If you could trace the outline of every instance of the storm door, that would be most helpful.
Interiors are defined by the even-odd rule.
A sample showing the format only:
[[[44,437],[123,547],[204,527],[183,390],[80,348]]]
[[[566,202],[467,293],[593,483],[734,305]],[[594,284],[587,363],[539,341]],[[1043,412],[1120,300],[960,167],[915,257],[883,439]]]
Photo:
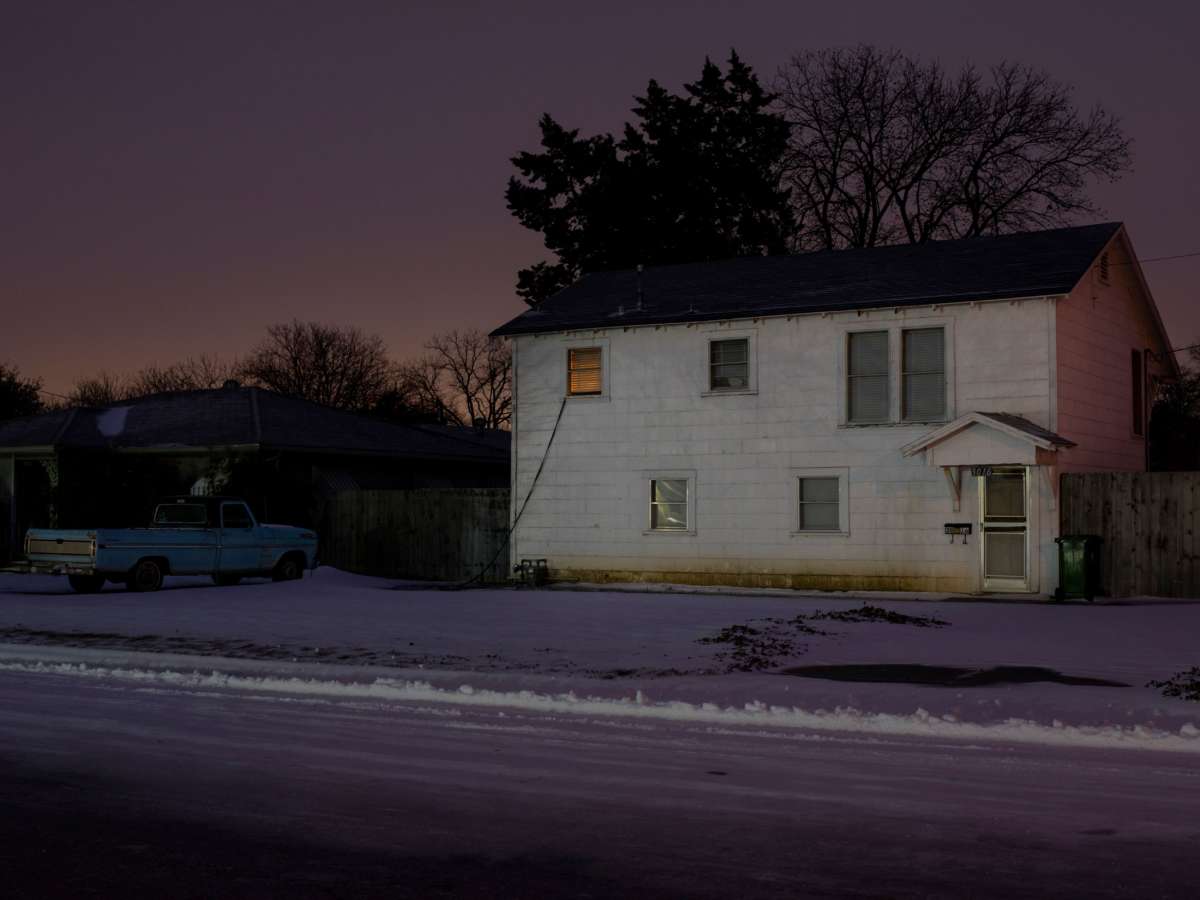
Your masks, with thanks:
[[[1028,542],[1027,469],[1023,467],[996,468],[980,478],[983,582],[984,591],[1028,591]]]

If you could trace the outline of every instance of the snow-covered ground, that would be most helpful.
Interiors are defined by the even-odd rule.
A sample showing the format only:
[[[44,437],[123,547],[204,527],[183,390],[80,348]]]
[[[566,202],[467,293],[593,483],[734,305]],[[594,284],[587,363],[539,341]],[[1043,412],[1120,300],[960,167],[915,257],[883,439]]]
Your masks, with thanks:
[[[621,717],[625,719],[670,718],[737,727],[760,725],[868,733],[1200,752],[1200,704],[1165,697],[1147,684],[1200,664],[1200,603],[1142,601],[1094,606],[882,599],[858,596],[587,591],[393,589],[394,583],[322,569],[300,583],[258,582],[220,589],[201,579],[172,579],[161,593],[139,594],[110,589],[95,595],[74,595],[60,578],[0,576],[0,672],[40,671],[171,686],[249,688],[277,695],[325,695]],[[972,687],[827,681],[782,674],[794,665],[883,663],[957,666],[972,669],[1004,665],[1046,667],[1070,676],[1123,682],[1127,687],[1073,685],[1042,682]],[[866,603],[893,612],[947,623],[940,627],[831,619]],[[746,655],[761,671],[729,671],[738,661],[733,644],[699,642],[715,636],[736,637],[730,626],[749,626]]]

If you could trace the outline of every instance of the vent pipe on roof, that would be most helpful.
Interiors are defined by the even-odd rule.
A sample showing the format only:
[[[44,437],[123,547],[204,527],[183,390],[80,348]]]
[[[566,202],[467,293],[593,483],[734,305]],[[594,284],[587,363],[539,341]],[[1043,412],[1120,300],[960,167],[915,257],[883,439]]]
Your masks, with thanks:
[[[636,311],[642,311],[643,305],[643,264],[638,264],[636,268],[637,276],[637,284],[636,299],[637,297]]]

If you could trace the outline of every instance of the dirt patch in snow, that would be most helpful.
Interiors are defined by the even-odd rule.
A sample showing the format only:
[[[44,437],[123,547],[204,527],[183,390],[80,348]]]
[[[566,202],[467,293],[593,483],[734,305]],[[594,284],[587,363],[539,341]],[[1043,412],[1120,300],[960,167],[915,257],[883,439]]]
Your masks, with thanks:
[[[683,670],[676,668],[586,668],[575,663],[562,651],[551,647],[539,648],[534,652],[555,655],[534,661],[515,659],[495,652],[472,656],[419,652],[412,643],[400,641],[391,649],[331,645],[315,646],[293,643],[262,643],[246,640],[146,634],[134,635],[106,632],[62,631],[12,627],[0,629],[0,643],[55,646],[210,656],[242,659],[314,662],[410,669],[447,669],[486,672],[526,672],[540,674],[574,675],[605,680],[632,678],[664,678],[691,675],[714,674],[712,669]]]
[[[341,663],[349,665],[362,665],[416,668],[423,666],[453,668],[467,659],[459,656],[423,654],[398,650],[373,650],[362,647],[312,646],[280,643],[267,644],[244,640],[154,635],[130,635],[100,632],[63,632],[15,627],[0,629],[0,643],[27,644],[219,656],[231,658]]]
[[[949,626],[950,622],[931,616],[923,616],[909,615],[879,607],[866,604],[859,608],[849,610],[830,612],[818,612],[806,617],[811,620],[826,620],[852,623],[875,622],[891,624],[938,628]]]
[[[1129,687],[1126,683],[1103,679],[1066,675],[1050,668],[1023,666],[999,666],[987,668],[973,668],[911,664],[853,664],[849,665],[819,665],[795,667],[783,670],[782,674],[804,677],[853,682],[896,683],[952,687],[984,687],[1005,684],[1019,684],[1043,682],[1082,686]]]
[[[1159,681],[1150,681],[1146,686],[1160,689],[1164,697],[1178,698],[1186,700],[1200,702],[1200,667],[1194,667],[1189,670],[1178,673],[1167,680]]]
[[[810,624],[815,621],[830,621],[855,624],[878,623],[933,628],[949,626],[949,622],[930,616],[908,615],[864,603],[860,608],[830,612],[820,611],[787,619],[769,617],[751,620],[748,624],[731,625],[714,634],[699,638],[696,643],[708,645],[726,645],[731,648],[715,654],[714,659],[725,673],[761,671],[774,667],[783,660],[799,656],[807,651],[807,644],[798,639],[805,636],[826,636],[835,634]]]

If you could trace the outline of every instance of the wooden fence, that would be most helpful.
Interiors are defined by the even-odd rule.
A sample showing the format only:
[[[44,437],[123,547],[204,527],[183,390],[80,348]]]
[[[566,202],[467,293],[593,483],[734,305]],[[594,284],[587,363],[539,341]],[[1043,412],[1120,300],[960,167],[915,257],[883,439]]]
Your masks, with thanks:
[[[508,530],[509,489],[418,489],[338,492],[328,504],[321,526],[321,563],[357,573],[398,578],[458,581],[477,576],[485,569],[481,582],[500,582],[508,578],[508,556],[502,550]]]
[[[1063,474],[1060,489],[1060,534],[1096,534],[1104,539],[1101,551],[1101,585],[1103,594],[1116,597],[1135,596],[1200,597],[1200,540],[1195,536],[1200,527],[1200,473],[1194,472],[1109,473]]]

